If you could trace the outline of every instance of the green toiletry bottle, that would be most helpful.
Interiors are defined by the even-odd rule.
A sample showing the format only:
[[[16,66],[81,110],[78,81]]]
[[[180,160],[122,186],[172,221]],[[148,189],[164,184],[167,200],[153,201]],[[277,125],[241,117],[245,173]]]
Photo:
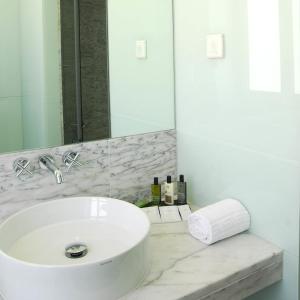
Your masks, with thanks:
[[[161,186],[158,181],[158,178],[156,177],[154,178],[154,182],[151,186],[151,193],[152,201],[153,205],[159,205],[161,200]]]

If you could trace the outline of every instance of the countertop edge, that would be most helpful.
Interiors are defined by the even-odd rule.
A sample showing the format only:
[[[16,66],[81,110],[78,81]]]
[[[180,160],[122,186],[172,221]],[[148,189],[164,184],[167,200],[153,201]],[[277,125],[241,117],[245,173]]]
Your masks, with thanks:
[[[201,259],[211,258],[212,263],[204,266],[208,267],[207,270],[213,270],[213,266],[216,262],[216,267],[219,262],[214,260],[214,257],[223,257],[228,258],[227,265],[230,266],[230,262],[245,265],[239,271],[237,265],[232,268],[232,272],[227,272],[226,278],[217,275],[214,277],[219,277],[218,280],[212,281],[205,286],[199,282],[199,287],[197,281],[191,278],[189,286],[184,293],[180,288],[184,281],[180,279],[178,284],[172,280],[172,275],[169,273],[167,278],[160,282],[153,282],[149,285],[146,285],[135,290],[120,299],[133,300],[142,298],[150,300],[159,295],[159,299],[185,300],[242,300],[271,285],[281,280],[283,271],[283,250],[269,242],[248,233],[244,233],[211,246],[200,249],[184,259],[180,261],[180,265],[173,269],[173,275],[178,272],[179,276],[184,269],[186,264],[191,266],[195,263],[201,265]],[[243,255],[238,255],[238,259],[236,259],[234,249],[237,249],[241,245],[241,250],[246,249],[252,253],[249,263],[243,264],[243,261],[247,260],[247,252]],[[254,250],[259,251],[257,260]],[[261,254],[260,247],[263,249]],[[167,289],[170,292],[166,293]],[[252,241],[253,245],[251,250]],[[173,235],[167,235],[172,237]]]
[[[283,260],[273,263],[260,269],[259,269],[245,277],[235,281],[220,289],[203,296],[199,295],[198,296],[196,291],[194,294],[188,295],[180,299],[189,300],[241,300],[246,298],[265,288],[266,288],[282,280],[283,274]]]
[[[243,299],[270,285],[282,279],[283,263],[283,250],[275,246],[273,254],[267,257],[263,260],[237,273],[233,273],[233,274],[226,278],[227,283],[224,284],[223,279],[207,286],[206,288],[197,290],[178,299],[191,300],[215,299],[226,300],[226,299],[222,293],[222,298],[211,298],[212,294],[214,296],[228,288],[235,287],[235,285],[240,286],[240,283],[253,278],[250,282],[250,288],[258,287],[255,291],[246,296],[242,298],[228,298],[228,300]],[[253,286],[254,282],[253,282],[257,275],[262,280],[267,281],[268,277],[272,278],[272,269],[275,273],[276,279],[274,282],[272,279],[268,285],[263,285],[259,286],[257,285]],[[245,288],[243,285],[240,289],[241,295]],[[209,250],[207,247],[202,253]],[[280,275],[278,278],[278,270]],[[262,240],[261,238],[257,237],[258,239]]]

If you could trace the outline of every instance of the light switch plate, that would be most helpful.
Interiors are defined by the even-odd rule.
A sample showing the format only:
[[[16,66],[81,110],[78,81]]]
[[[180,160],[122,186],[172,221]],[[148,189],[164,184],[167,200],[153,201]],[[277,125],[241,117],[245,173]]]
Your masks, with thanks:
[[[219,59],[224,58],[224,35],[222,34],[208,34],[206,40],[206,46],[207,58],[212,59]]]
[[[136,58],[141,59],[146,59],[147,57],[147,41],[145,40],[140,40],[136,41]]]

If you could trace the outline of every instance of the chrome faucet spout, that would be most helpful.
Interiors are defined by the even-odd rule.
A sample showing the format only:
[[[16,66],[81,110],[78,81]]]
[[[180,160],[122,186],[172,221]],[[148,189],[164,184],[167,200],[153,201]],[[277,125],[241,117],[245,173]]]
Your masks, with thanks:
[[[54,174],[57,184],[62,184],[64,180],[63,177],[63,175],[60,169],[55,165],[55,161],[53,157],[50,155],[42,155],[44,156],[40,156],[39,161],[40,166],[42,169],[46,169],[50,171],[50,172]]]
[[[63,182],[64,181],[62,172],[60,170],[56,170],[54,174],[55,174],[57,184],[62,184]]]

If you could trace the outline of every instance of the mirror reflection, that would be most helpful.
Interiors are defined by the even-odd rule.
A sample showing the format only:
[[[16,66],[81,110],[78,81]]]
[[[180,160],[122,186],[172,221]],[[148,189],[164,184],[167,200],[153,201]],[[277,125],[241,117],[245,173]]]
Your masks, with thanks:
[[[0,142],[0,153],[28,149],[48,147],[170,129],[174,128],[174,84],[173,29],[172,0],[25,0],[0,0]]]

